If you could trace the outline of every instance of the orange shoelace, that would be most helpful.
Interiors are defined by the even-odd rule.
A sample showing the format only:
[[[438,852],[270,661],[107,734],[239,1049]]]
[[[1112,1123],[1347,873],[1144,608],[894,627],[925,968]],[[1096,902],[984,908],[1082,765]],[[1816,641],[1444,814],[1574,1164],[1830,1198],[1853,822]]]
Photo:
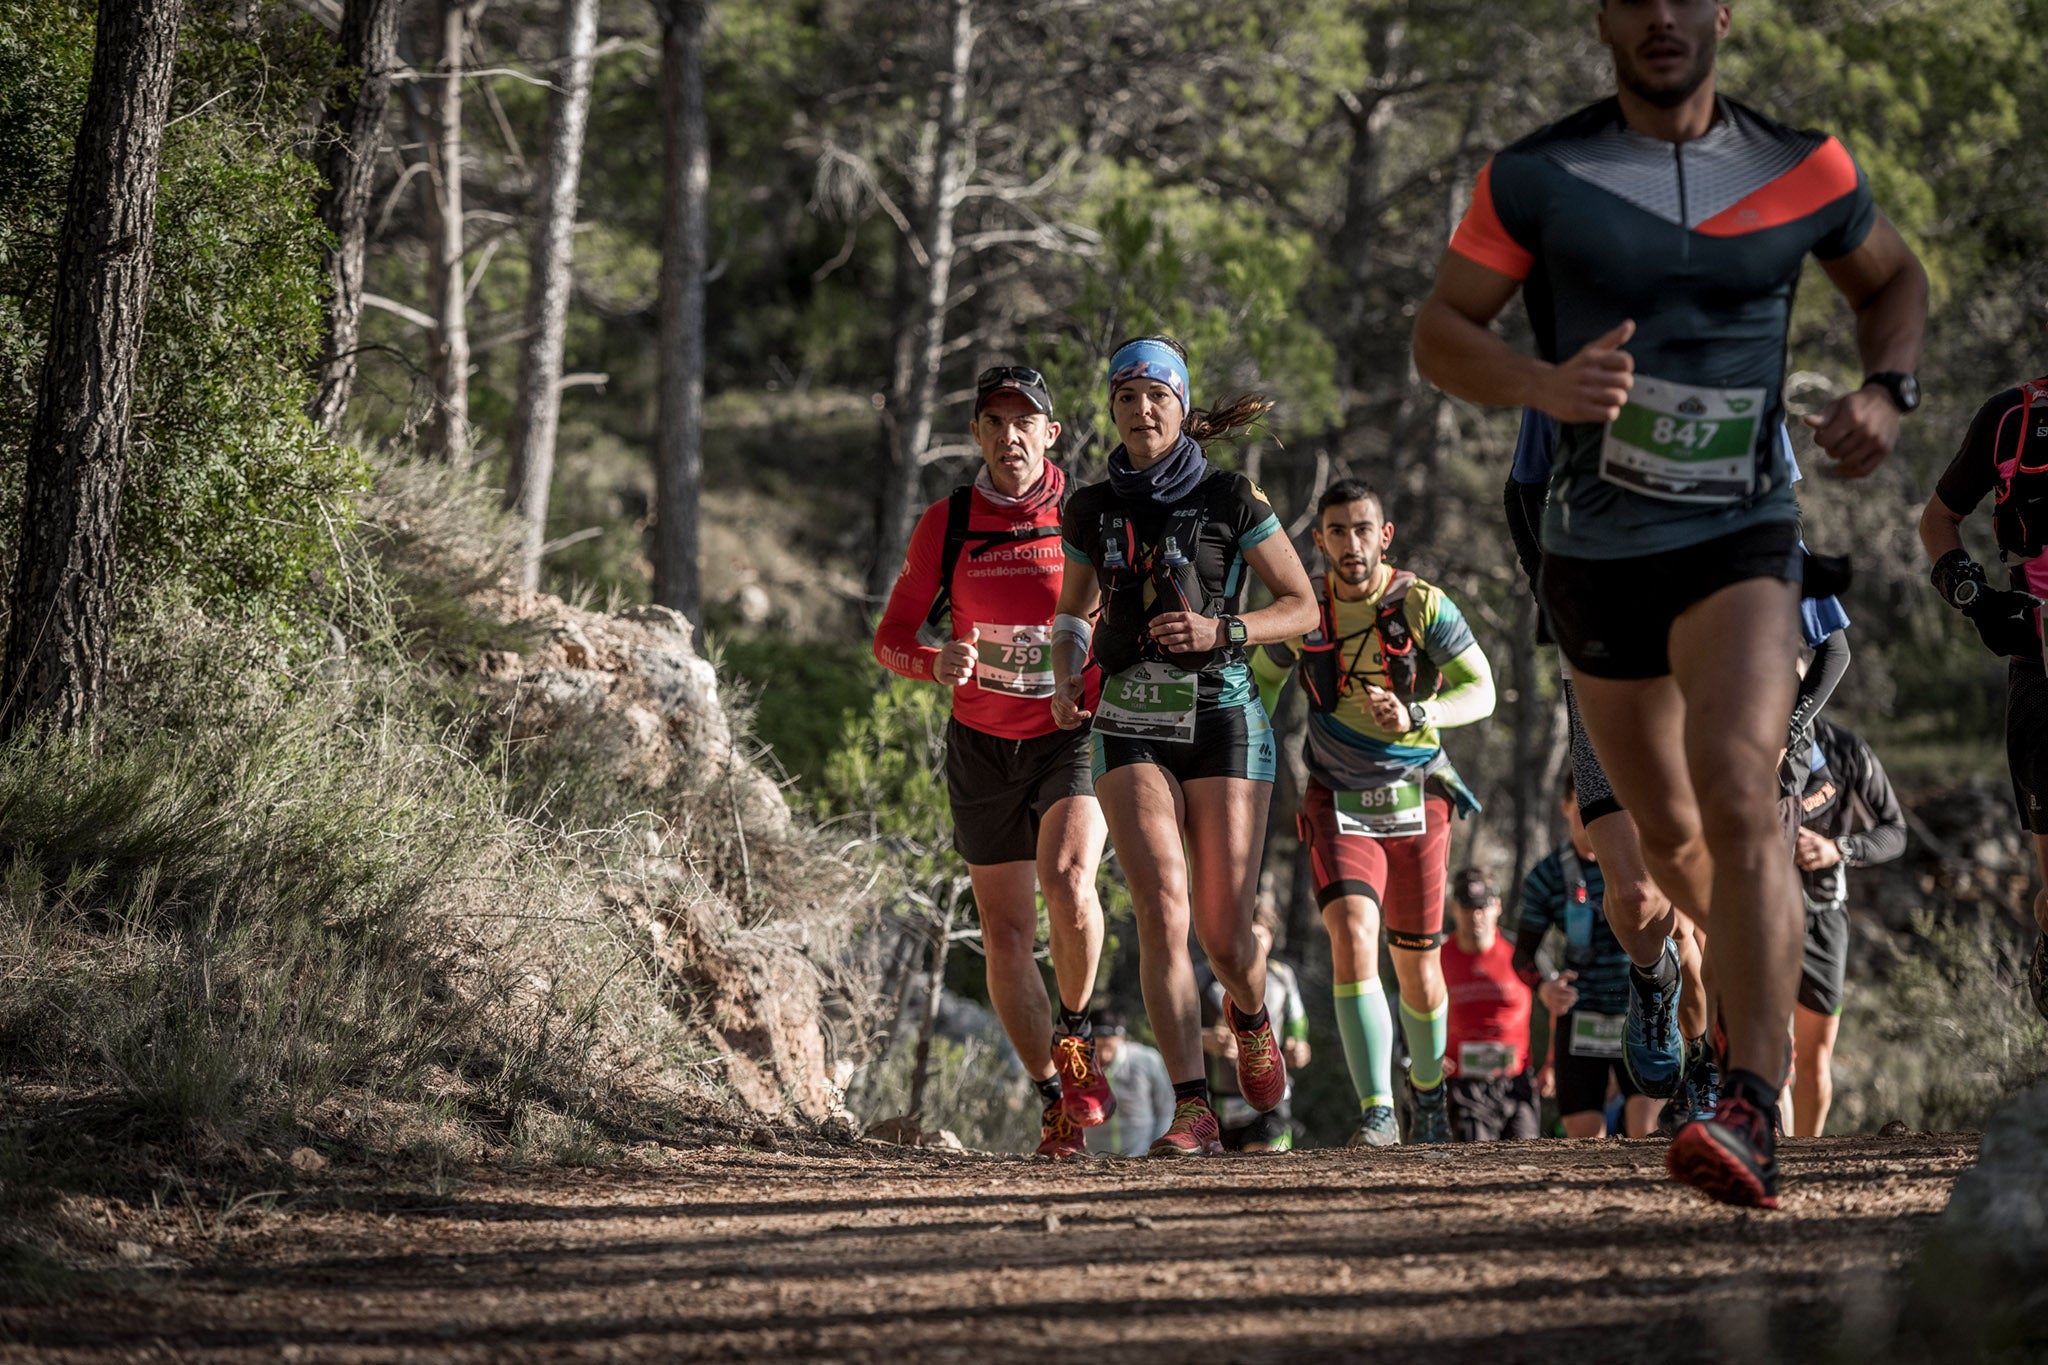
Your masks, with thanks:
[[[1042,1124],[1042,1139],[1068,1140],[1074,1136],[1077,1130],[1073,1122],[1059,1106],[1052,1106],[1045,1111]]]
[[[1210,1107],[1199,1099],[1184,1099],[1176,1105],[1173,1121],[1168,1133],[1189,1133],[1202,1118],[1211,1112]]]
[[[1254,1076],[1265,1076],[1274,1069],[1274,1037],[1269,1026],[1253,1032],[1238,1032],[1236,1036],[1239,1048],[1244,1060],[1246,1072]]]
[[[1092,1059],[1092,1042],[1073,1035],[1066,1035],[1055,1041],[1055,1051],[1063,1056],[1066,1068],[1077,1085],[1086,1086],[1090,1084],[1093,1072]]]

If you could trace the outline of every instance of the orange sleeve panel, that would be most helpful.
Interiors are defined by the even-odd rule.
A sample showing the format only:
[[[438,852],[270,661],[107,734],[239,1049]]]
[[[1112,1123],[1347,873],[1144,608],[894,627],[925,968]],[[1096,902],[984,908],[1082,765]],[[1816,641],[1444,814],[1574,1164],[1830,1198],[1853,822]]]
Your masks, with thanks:
[[[1494,162],[1490,159],[1479,172],[1470,206],[1451,238],[1450,248],[1468,259],[1517,281],[1526,280],[1533,266],[1533,255],[1510,236],[1502,222],[1494,203],[1491,178]]]
[[[1830,137],[1792,169],[1701,224],[1694,230],[1707,236],[1732,237],[1783,226],[1807,216],[1856,191],[1860,178],[1854,159],[1839,140]]]

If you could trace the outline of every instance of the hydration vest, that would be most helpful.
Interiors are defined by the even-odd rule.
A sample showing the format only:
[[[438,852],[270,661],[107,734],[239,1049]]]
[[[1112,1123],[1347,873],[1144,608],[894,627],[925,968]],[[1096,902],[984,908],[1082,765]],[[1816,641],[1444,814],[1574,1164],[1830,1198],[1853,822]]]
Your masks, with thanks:
[[[1242,650],[1234,645],[1192,654],[1163,650],[1147,630],[1150,621],[1158,612],[1186,610],[1213,618],[1223,612],[1227,601],[1221,592],[1208,590],[1193,559],[1206,518],[1206,500],[1197,496],[1172,510],[1153,545],[1141,544],[1134,521],[1121,510],[1104,510],[1099,523],[1104,556],[1099,572],[1102,594],[1099,623],[1093,642],[1094,657],[1106,674],[1116,674],[1147,661],[1165,662],[1192,672],[1208,672],[1242,658]]]
[[[1416,580],[1415,574],[1397,568],[1377,605],[1373,627],[1388,681],[1388,690],[1405,703],[1435,696],[1444,683],[1441,672],[1422,651],[1405,615],[1405,598]],[[1312,711],[1327,714],[1334,712],[1350,678],[1350,670],[1341,658],[1342,639],[1337,636],[1332,596],[1326,572],[1311,579],[1319,606],[1319,624],[1303,641],[1299,677]]]
[[[2044,405],[2044,420],[2048,420],[2048,377],[2021,384],[2022,406],[2019,434],[2008,459],[1994,452],[1998,477],[1994,515],[1994,527],[1998,546],[2009,562],[2033,560],[2048,550],[2048,436],[2035,442],[2031,409],[2038,401]]]
[[[1559,852],[1560,869],[1565,883],[1565,899],[1563,925],[1566,941],[1566,963],[1575,970],[1583,970],[1596,962],[1597,953],[1593,945],[1594,917],[1603,912],[1590,901],[1589,883],[1574,848],[1567,843]]]

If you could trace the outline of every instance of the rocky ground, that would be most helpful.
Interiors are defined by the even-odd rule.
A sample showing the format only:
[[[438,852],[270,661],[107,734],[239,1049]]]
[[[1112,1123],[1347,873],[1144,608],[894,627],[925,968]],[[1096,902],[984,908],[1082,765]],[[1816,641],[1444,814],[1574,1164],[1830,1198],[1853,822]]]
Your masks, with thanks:
[[[1504,1361],[1870,1360],[1894,1336],[1904,1295],[1901,1270],[1977,1152],[1974,1135],[1914,1135],[1787,1142],[1783,1211],[1754,1215],[1715,1206],[1664,1179],[1661,1141],[1551,1142],[1375,1152],[1323,1151],[1190,1162],[1096,1161],[1067,1169],[1011,1158],[769,1138],[761,1144],[639,1150],[628,1168],[597,1172],[486,1172],[422,1183],[405,1194],[314,1183],[276,1205],[91,1210],[127,1267],[113,1289],[0,1310],[0,1361],[220,1360],[443,1361],[826,1359],[851,1360],[1289,1361],[1360,1358]]]

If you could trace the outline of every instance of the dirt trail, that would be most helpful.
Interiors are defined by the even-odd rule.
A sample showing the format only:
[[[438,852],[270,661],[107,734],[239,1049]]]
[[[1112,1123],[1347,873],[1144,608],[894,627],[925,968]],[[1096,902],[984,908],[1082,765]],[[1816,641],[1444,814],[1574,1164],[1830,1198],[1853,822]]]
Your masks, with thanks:
[[[1096,1160],[1077,1170],[1009,1159],[811,1145],[799,1154],[728,1148],[668,1154],[659,1165],[624,1172],[488,1174],[443,1195],[325,1196],[234,1223],[196,1265],[152,1272],[136,1293],[0,1311],[0,1360],[438,1361],[824,1359],[855,1361],[1157,1360],[1274,1361],[1361,1358],[1497,1361],[1861,1359],[1891,1330],[1897,1272],[1976,1150],[1973,1135],[1788,1142],[1785,1210],[1752,1216],[1710,1205],[1663,1179],[1661,1142],[1560,1142],[1162,1163]],[[202,1249],[169,1244],[161,1252],[193,1259]]]

